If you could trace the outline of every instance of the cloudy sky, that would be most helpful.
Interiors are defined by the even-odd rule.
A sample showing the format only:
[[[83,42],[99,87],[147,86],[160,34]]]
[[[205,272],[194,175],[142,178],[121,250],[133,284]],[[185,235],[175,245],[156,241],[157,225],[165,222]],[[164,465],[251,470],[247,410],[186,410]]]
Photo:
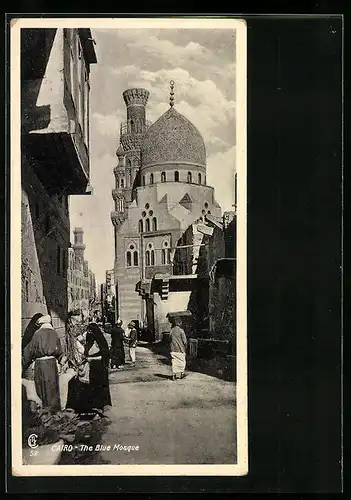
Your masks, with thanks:
[[[71,228],[83,226],[86,247],[85,256],[99,283],[104,282],[105,270],[113,268],[114,254],[113,228],[109,214],[114,208],[111,192],[114,186],[113,168],[118,164],[115,152],[118,146],[120,122],[126,120],[126,108],[121,94],[125,89],[140,86],[150,91],[147,113],[147,119],[153,122],[169,108],[169,81],[175,80],[175,108],[185,116],[198,128],[204,139],[207,151],[207,184],[214,186],[216,198],[224,210],[232,210],[235,166],[235,32],[231,29],[93,29],[92,33],[95,40],[98,63],[91,66],[91,98],[90,121],[91,183],[94,195],[70,197]]]

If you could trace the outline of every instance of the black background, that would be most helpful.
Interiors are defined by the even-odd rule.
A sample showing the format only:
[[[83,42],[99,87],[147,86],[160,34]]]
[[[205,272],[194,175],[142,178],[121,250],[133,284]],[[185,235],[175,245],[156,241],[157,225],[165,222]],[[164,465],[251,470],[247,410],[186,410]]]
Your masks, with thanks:
[[[248,289],[249,423],[249,475],[241,478],[161,478],[88,477],[24,478],[8,477],[7,490],[13,492],[206,492],[337,492],[341,490],[341,229],[342,203],[342,17],[284,18],[241,16],[247,20],[248,79]]]

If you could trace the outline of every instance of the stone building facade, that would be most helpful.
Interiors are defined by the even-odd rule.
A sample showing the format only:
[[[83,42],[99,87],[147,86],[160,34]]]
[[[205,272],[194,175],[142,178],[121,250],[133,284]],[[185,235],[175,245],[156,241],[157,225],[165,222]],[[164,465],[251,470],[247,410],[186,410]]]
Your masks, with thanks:
[[[127,122],[121,126],[120,145],[117,150],[118,163],[114,170],[115,188],[112,193],[115,204],[111,217],[115,231],[115,278],[119,316],[125,321],[135,320],[145,323],[154,336],[153,340],[160,337],[169,326],[166,316],[169,311],[187,310],[192,289],[195,283],[197,262],[203,236],[198,230],[206,215],[221,216],[221,209],[215,198],[214,188],[206,184],[206,149],[202,136],[192,123],[174,108],[173,85],[171,81],[170,108],[151,126],[146,119],[146,106],[150,93],[144,89],[127,89],[123,95],[127,108]]]
[[[22,332],[35,313],[51,313],[53,324],[63,340],[65,332],[65,324],[68,308],[67,280],[68,254],[70,234],[68,196],[89,193],[89,84],[90,64],[97,62],[90,29],[26,29],[21,29],[21,170],[22,198],[21,202],[22,242]]]
[[[97,297],[95,274],[89,269],[88,263],[84,258],[85,245],[83,239],[84,232],[82,228],[74,228],[74,243],[68,250],[68,269],[67,273],[68,281],[68,311],[70,311],[80,315],[84,320],[88,318],[91,308]]]

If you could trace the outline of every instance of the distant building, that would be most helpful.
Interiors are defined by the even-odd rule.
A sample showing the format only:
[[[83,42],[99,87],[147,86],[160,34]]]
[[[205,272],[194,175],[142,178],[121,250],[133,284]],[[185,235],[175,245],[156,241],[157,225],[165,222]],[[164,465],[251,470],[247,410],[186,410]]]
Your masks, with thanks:
[[[69,249],[68,278],[68,310],[75,313],[76,315],[80,314],[82,318],[87,319],[91,310],[92,310],[97,297],[96,290],[96,282],[94,273],[89,269],[88,262],[84,258],[85,245],[83,239],[83,235],[84,233],[82,228],[74,228],[74,243]]]
[[[111,270],[107,270],[105,273],[106,294],[107,299],[110,303],[112,300],[112,298],[115,294],[115,286],[114,271],[113,269]]]
[[[140,88],[128,89],[122,94],[127,108],[127,119],[120,128],[120,145],[117,150],[118,163],[114,170],[115,188],[112,193],[116,209],[110,214],[115,230],[115,273],[118,314],[124,321],[137,320],[147,326],[152,340],[157,340],[170,327],[166,316],[170,312],[187,312],[193,289],[199,281],[197,276],[198,260],[203,238],[199,228],[204,222],[206,215],[221,217],[221,209],[215,198],[214,188],[206,184],[206,148],[201,134],[192,123],[174,108],[173,85],[171,81],[170,107],[152,126],[146,119],[146,107],[150,92]]]
[[[111,322],[117,320],[116,309],[116,299],[115,286],[114,269],[105,271],[105,283],[102,285],[101,290],[102,299],[104,306],[104,314],[106,321]]]
[[[90,29],[21,28],[21,161],[22,183],[22,323],[23,331],[35,312],[51,313],[54,325],[62,339],[68,309],[67,282],[68,251],[70,235],[68,195],[89,193],[89,83],[90,64],[97,62]]]
[[[226,340],[234,340],[236,337],[236,216],[235,212],[225,212],[222,218],[216,218],[210,215],[206,217],[206,223],[207,227],[204,229],[205,239],[209,242],[204,248],[207,254],[202,256],[208,263],[208,274],[209,278],[208,291],[204,294],[198,294],[197,303],[202,303],[201,297],[206,296],[207,302],[204,306],[203,317],[208,318],[208,331],[211,338]],[[209,228],[211,231],[211,235],[206,234]]]

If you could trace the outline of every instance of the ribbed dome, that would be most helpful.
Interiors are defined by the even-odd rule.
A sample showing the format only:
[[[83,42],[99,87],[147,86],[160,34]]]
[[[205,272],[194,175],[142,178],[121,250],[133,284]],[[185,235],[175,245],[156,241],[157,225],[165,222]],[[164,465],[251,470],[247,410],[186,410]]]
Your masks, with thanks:
[[[162,115],[146,132],[142,144],[141,149],[142,169],[151,165],[160,165],[166,163],[176,162],[206,166],[206,151],[204,142],[200,133],[194,125],[181,114],[172,107]]]

